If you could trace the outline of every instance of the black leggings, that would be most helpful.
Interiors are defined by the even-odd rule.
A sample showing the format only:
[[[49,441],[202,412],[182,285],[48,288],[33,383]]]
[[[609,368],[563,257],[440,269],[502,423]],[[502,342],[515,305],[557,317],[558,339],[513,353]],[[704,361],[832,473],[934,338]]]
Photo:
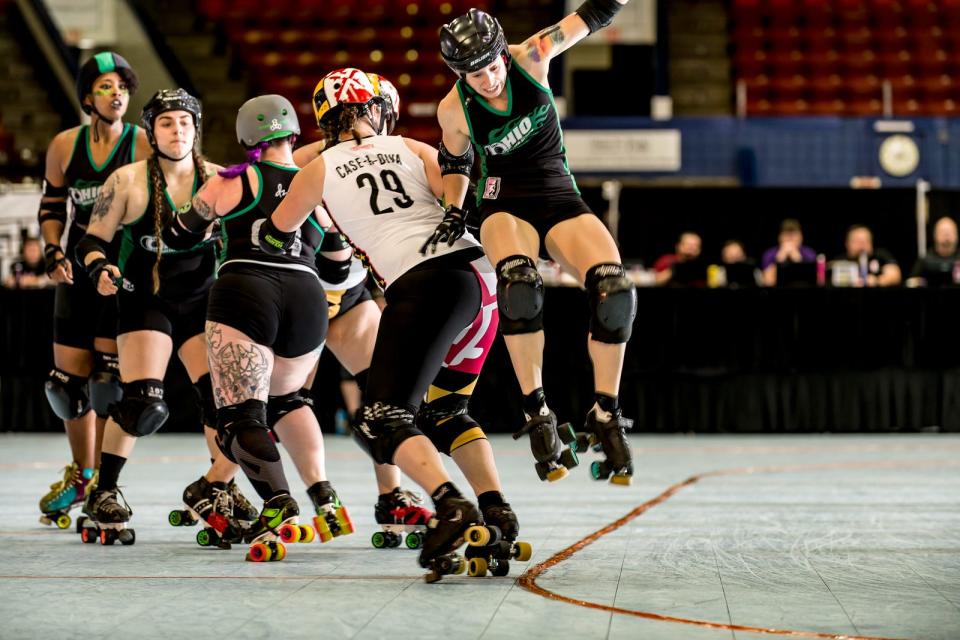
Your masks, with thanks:
[[[475,319],[481,304],[481,289],[470,262],[476,256],[470,251],[461,251],[422,263],[404,274],[387,288],[385,295],[387,305],[382,316],[370,367],[365,399],[366,404],[379,402],[407,408],[415,413],[457,335]]]

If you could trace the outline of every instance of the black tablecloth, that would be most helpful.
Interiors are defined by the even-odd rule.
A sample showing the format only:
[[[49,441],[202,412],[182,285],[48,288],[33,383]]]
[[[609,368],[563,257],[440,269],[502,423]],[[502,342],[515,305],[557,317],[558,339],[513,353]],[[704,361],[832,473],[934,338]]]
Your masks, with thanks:
[[[852,431],[907,430],[936,426],[946,430],[960,430],[960,337],[955,327],[960,314],[959,289],[829,289],[751,290],[642,289],[638,292],[639,312],[627,353],[621,392],[625,412],[643,431]],[[63,428],[47,408],[41,385],[52,364],[52,291],[0,291],[0,320],[3,330],[0,354],[0,430],[58,430]],[[548,288],[545,307],[546,345],[544,375],[548,401],[561,419],[580,422],[592,402],[592,372],[585,339],[589,318],[586,295],[574,288]],[[510,431],[520,426],[519,391],[502,340],[497,339],[471,403],[471,412],[488,431]],[[166,379],[173,415],[165,430],[197,430],[197,416],[182,368],[174,361]],[[329,374],[334,362],[325,354],[325,371],[314,388],[324,428],[330,427],[333,408],[340,404],[337,376]]]

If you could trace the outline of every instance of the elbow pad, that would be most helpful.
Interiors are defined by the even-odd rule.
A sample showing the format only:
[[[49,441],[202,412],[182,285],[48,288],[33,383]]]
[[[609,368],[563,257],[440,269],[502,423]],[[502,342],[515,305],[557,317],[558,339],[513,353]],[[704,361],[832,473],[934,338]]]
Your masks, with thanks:
[[[181,220],[181,216],[177,216],[170,220],[163,228],[161,232],[161,237],[162,241],[167,247],[177,250],[187,250],[192,248],[199,244],[204,240],[205,234],[205,230],[195,231],[185,226]]]
[[[352,256],[344,261],[336,261],[326,257],[318,253],[316,261],[319,276],[324,282],[335,285],[342,283],[346,280],[349,275],[352,261]]]
[[[474,163],[474,154],[473,145],[469,144],[467,149],[461,156],[456,156],[451,153],[444,147],[442,140],[439,147],[438,159],[441,171],[441,175],[446,175],[457,174],[469,177]]]
[[[576,12],[584,21],[590,30],[591,34],[607,26],[611,23],[615,16],[624,6],[615,0],[586,0],[576,11]]]

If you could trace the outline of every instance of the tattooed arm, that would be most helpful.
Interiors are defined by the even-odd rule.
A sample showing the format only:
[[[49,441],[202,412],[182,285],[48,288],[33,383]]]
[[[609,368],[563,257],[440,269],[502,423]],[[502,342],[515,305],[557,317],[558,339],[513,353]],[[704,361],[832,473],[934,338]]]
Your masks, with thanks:
[[[100,191],[91,213],[90,221],[87,228],[87,233],[95,236],[109,243],[113,238],[118,228],[122,225],[126,218],[128,198],[133,175],[132,165],[127,165],[118,169],[107,178]]]
[[[546,78],[546,68],[550,60],[559,55],[591,34],[591,27],[587,22],[593,23],[594,30],[601,27],[605,20],[610,19],[628,0],[587,0],[577,11],[567,16],[557,23],[532,36],[518,46],[511,46],[511,53],[520,63],[523,68],[534,75],[538,80]]]

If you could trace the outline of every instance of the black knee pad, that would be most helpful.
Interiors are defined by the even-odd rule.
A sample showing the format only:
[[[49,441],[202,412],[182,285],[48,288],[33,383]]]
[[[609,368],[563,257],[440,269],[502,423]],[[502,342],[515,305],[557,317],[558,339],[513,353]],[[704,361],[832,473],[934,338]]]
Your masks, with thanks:
[[[278,454],[274,444],[273,451],[260,451],[267,448],[260,443],[262,439],[258,433],[249,433],[240,437],[245,432],[261,429],[266,433],[269,440],[269,430],[266,423],[266,403],[259,400],[251,399],[239,404],[222,407],[217,411],[217,444],[223,454],[234,463],[238,462],[236,453],[238,447],[251,455],[267,459]],[[264,452],[267,457],[259,456]],[[246,448],[251,446],[252,450]]]
[[[110,415],[124,431],[133,436],[140,437],[152,434],[159,430],[169,417],[169,410],[164,400],[164,386],[162,380],[154,379],[142,379],[123,384],[123,399],[111,408]]]
[[[585,284],[589,295],[591,313],[590,324],[590,331],[593,339],[599,342],[613,344],[627,343],[631,335],[633,323],[637,310],[637,300],[635,286],[625,275],[622,265],[614,263],[598,264],[587,271]]]
[[[303,388],[289,394],[278,396],[269,396],[266,410],[267,424],[272,430],[276,425],[284,416],[305,406],[314,407],[313,399],[308,389]]]
[[[79,418],[86,414],[90,408],[88,392],[88,378],[70,374],[56,367],[50,371],[44,386],[45,393],[52,410],[60,419],[71,420]]]
[[[430,424],[423,424],[420,429],[429,437],[438,450],[446,455],[451,455],[453,451],[473,441],[486,438],[484,431],[476,421],[467,414],[463,413],[443,421]]]
[[[199,378],[193,386],[195,396],[195,400],[199,409],[204,425],[213,428],[217,426],[217,412],[210,374],[206,373]]]
[[[114,354],[95,352],[94,357],[95,362],[93,370],[88,382],[89,397],[91,406],[99,418],[108,418],[111,407],[121,401],[123,396],[123,390],[119,373],[118,355]]]
[[[351,424],[356,440],[378,464],[392,464],[396,449],[408,438],[424,434],[415,426],[413,413],[402,407],[377,402],[372,405],[366,405],[361,408],[359,418]]]
[[[542,330],[543,299],[544,295],[543,281],[532,259],[522,255],[513,255],[499,262],[496,268],[497,278],[497,299],[501,332],[505,335],[533,333]]]

